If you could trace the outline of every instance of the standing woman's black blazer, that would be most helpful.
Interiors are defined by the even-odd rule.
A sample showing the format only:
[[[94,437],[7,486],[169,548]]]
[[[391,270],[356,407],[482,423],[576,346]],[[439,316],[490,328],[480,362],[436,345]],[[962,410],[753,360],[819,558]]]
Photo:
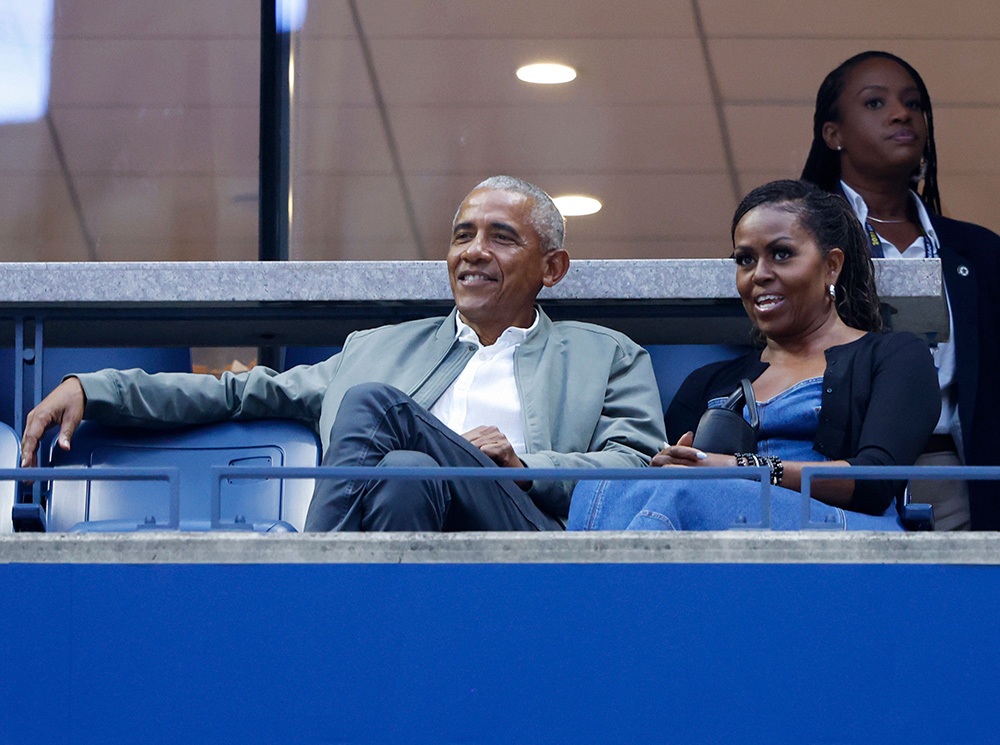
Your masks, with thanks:
[[[980,226],[930,214],[931,220],[941,245],[939,254],[954,321],[955,346],[959,417],[961,423],[965,460],[968,465],[1000,465],[1000,236]],[[1000,530],[1000,482],[969,482],[971,522],[974,530]]]

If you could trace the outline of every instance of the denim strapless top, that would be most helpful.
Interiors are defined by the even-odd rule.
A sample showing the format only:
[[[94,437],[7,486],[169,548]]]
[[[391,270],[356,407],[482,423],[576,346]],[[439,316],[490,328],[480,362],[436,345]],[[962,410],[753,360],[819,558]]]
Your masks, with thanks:
[[[824,457],[812,448],[818,426],[822,394],[822,376],[801,381],[766,401],[757,403],[760,425],[758,435],[758,452],[763,455],[775,455],[785,460],[800,461],[824,461]],[[725,401],[725,396],[708,401],[708,408],[720,408]],[[748,418],[745,407],[744,418]]]

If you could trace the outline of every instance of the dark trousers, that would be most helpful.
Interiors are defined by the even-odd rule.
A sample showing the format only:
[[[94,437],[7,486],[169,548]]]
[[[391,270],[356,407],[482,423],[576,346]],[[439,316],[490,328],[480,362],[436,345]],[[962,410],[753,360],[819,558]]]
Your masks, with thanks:
[[[318,481],[306,520],[306,531],[454,531],[549,530],[562,529],[559,521],[540,510],[526,493],[511,480],[429,481],[323,479]],[[344,396],[331,431],[329,445],[323,460],[323,466],[401,467],[452,466],[495,466],[493,461],[404,393],[386,384],[371,383],[355,386]]]

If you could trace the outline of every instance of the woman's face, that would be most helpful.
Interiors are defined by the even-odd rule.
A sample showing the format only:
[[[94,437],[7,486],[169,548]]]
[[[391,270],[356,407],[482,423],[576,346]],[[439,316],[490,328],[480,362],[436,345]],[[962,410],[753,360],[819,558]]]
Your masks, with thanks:
[[[824,256],[811,233],[801,225],[796,215],[775,205],[762,205],[751,210],[740,220],[734,233],[734,257],[737,267],[737,288],[747,314],[756,327],[769,339],[790,340],[803,337],[823,325],[836,311],[828,289],[830,284],[836,284],[845,254],[838,248],[833,248]]]
[[[851,175],[870,176],[894,175],[907,178],[919,165],[927,139],[927,130],[919,91],[913,78],[897,63],[890,59],[875,57],[861,62],[849,72],[837,102],[839,120],[824,124],[823,133],[827,145],[833,149],[840,148],[842,173],[846,182],[851,183]]]

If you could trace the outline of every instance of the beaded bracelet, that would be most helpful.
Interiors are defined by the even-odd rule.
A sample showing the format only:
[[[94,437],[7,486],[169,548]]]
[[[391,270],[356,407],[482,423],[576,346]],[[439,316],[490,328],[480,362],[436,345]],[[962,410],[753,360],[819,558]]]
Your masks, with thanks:
[[[773,456],[766,456],[767,461],[770,469],[770,481],[772,485],[780,485],[783,475],[783,465],[779,457]]]
[[[770,470],[770,481],[771,485],[780,485],[783,477],[783,464],[780,458],[776,456],[762,456],[755,453],[735,453],[736,465],[743,467],[756,467],[767,466]]]

